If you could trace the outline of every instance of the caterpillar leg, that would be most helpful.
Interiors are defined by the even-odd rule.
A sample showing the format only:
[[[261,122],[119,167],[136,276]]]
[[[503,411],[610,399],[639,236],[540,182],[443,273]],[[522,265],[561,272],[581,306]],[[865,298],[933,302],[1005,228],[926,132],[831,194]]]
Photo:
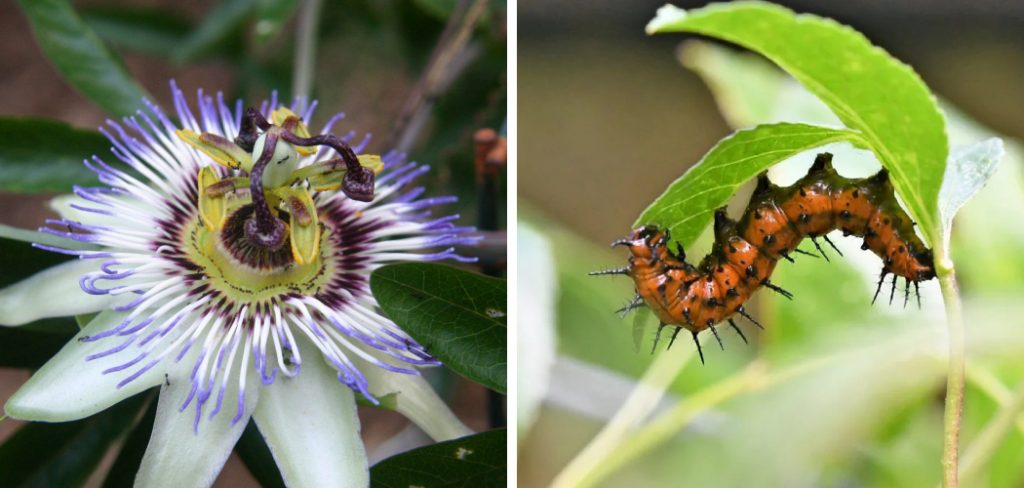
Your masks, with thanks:
[[[744,342],[745,344],[749,344],[745,336],[742,332],[741,330],[731,318],[728,321],[730,325],[738,334]]]
[[[692,334],[692,338],[695,344],[698,351],[700,360],[703,366],[704,363],[705,364],[704,358],[701,346],[697,336],[697,332],[693,331]]]

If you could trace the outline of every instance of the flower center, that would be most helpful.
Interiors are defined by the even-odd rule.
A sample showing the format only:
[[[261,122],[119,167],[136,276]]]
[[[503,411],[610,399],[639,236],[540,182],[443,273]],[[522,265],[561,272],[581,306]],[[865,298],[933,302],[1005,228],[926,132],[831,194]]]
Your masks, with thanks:
[[[296,264],[287,244],[274,252],[252,242],[245,235],[244,226],[254,212],[254,207],[250,202],[239,206],[228,218],[222,230],[211,231],[196,218],[183,227],[182,245],[192,264],[196,267],[195,275],[205,277],[209,286],[236,303],[270,302],[279,297],[289,295],[317,295],[328,283],[330,278],[337,271],[334,260],[324,258],[334,248],[325,235],[321,237],[320,248],[321,252],[306,264]]]

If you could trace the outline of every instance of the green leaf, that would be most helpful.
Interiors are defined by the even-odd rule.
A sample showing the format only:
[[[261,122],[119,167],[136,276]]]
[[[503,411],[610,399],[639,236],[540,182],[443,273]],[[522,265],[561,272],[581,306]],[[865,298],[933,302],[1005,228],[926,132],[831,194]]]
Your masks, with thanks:
[[[91,29],[104,41],[120,48],[161,56],[166,56],[176,48],[191,29],[191,22],[176,12],[157,8],[131,7],[123,5],[115,8],[107,7],[94,7],[81,10],[80,14],[83,21]]]
[[[110,154],[111,143],[99,132],[76,129],[62,122],[33,118],[0,118],[0,134],[4,135],[0,142],[0,191],[15,192],[70,192],[72,185],[94,185],[97,181],[97,176],[85,167],[83,160],[94,155],[104,156]]]
[[[132,114],[141,106],[143,98],[150,98],[145,91],[130,75],[118,57],[108,50],[96,34],[84,24],[67,0],[19,0],[20,4],[34,32],[37,41],[44,53],[72,86],[112,115],[123,116]]]
[[[257,6],[257,0],[223,0],[218,3],[205,14],[202,21],[184,40],[171,55],[176,62],[183,63],[192,61],[213,51],[216,46],[238,32]]]
[[[1002,140],[998,138],[991,138],[973,145],[954,149],[950,157],[951,163],[947,166],[943,184],[940,194],[940,205],[943,227],[943,234],[947,239],[950,234],[953,219],[958,210],[972,197],[985,186],[991,176],[995,173],[998,164],[1005,153]]]
[[[30,423],[24,426],[0,446],[0,472],[3,472],[4,486],[81,486],[96,468],[111,444],[119,438],[133,422],[150,395],[141,394],[120,403],[101,413],[80,421],[61,423]]]
[[[246,427],[235,448],[236,452],[254,477],[263,488],[277,488],[285,486],[284,482],[275,462],[272,454],[263,437],[258,430],[255,422],[250,421]]]
[[[416,449],[389,458],[373,466],[370,471],[371,486],[375,488],[406,488],[414,486],[429,487],[505,487],[507,477],[506,448],[506,429],[500,429]]]
[[[797,15],[785,8],[763,2],[738,2],[726,4],[718,4],[688,12],[672,6],[664,6],[647,26],[647,33],[688,32],[709,36],[734,43],[762,54],[785,70],[828,105],[844,124],[861,132],[882,163],[891,173],[894,186],[932,245],[938,244],[941,232],[938,197],[948,153],[948,144],[943,117],[932,94],[914,71],[869,42],[862,34],[831,20],[805,14]]]
[[[714,210],[723,205],[734,195],[739,186],[776,163],[802,152],[831,143],[844,141],[859,145],[865,144],[859,134],[850,130],[821,127],[803,124],[780,123],[759,126],[752,129],[740,131],[721,141],[697,164],[670,185],[637,219],[635,226],[654,224],[670,229],[673,238],[687,247],[691,246],[706,226],[711,222]]]
[[[371,287],[373,294],[386,314],[433,355],[460,374],[502,393],[506,391],[507,343],[507,311],[506,282],[444,265],[431,263],[402,263],[381,267],[371,275]]]

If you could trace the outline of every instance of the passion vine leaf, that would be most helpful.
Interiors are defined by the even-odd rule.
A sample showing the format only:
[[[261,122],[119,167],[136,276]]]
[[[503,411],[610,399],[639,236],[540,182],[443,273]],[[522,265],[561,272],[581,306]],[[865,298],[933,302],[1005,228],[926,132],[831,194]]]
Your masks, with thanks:
[[[711,222],[714,210],[725,204],[742,184],[773,165],[792,156],[827,144],[844,141],[859,146],[866,144],[860,134],[852,130],[822,127],[804,124],[781,123],[763,125],[747,130],[739,131],[721,141],[700,161],[669,186],[637,219],[635,226],[653,224],[670,229],[673,238],[686,247],[691,246],[706,226]]]
[[[67,0],[20,0],[21,7],[31,25],[38,43],[44,53],[71,85],[112,115],[125,116],[135,113],[144,98],[152,99],[127,71],[120,59],[107,48],[100,39],[81,19]]]
[[[932,93],[913,70],[870,42],[859,32],[828,19],[806,14],[798,15],[786,8],[763,2],[737,2],[725,4],[716,4],[689,12],[669,5],[661,8],[647,27],[647,33],[686,32],[699,34],[734,43],[763,55],[786,71],[824,102],[845,125],[862,133],[870,148],[891,173],[894,186],[932,246],[940,242],[941,226],[938,198],[948,154],[948,144],[945,122]]]
[[[381,267],[372,274],[370,282],[373,294],[386,314],[411,336],[452,370],[501,393],[506,392],[507,344],[507,301],[505,281],[465,271],[449,266],[431,263],[401,263]]]
[[[506,429],[499,429],[428,446],[397,455],[381,462],[371,468],[371,486],[375,488],[440,487],[506,487],[507,470],[506,453]]]

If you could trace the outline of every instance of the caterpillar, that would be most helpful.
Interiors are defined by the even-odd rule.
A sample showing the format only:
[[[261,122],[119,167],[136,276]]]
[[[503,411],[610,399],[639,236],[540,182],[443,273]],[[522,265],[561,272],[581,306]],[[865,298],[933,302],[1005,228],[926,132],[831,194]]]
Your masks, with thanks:
[[[808,236],[824,258],[829,259],[817,240],[820,236],[842,255],[825,234],[837,229],[848,235],[863,237],[862,249],[870,250],[884,261],[872,304],[876,300],[887,275],[893,274],[890,305],[895,294],[897,278],[906,280],[906,306],[913,283],[920,307],[919,283],[935,277],[932,251],[915,234],[913,221],[898,204],[886,169],[866,178],[849,180],[833,170],[831,153],[819,153],[807,174],[788,188],[772,184],[764,172],[758,175],[756,187],[739,221],[730,220],[722,206],[714,214],[714,244],[712,250],[696,267],[688,263],[682,246],[677,243],[674,251],[668,247],[671,237],[668,230],[649,225],[634,230],[630,236],[613,242],[611,246],[626,246],[630,252],[628,266],[589,273],[593,275],[627,275],[635,281],[635,297],[618,312],[623,314],[643,306],[649,307],[660,321],[654,344],[655,350],[664,327],[675,327],[668,348],[672,346],[680,330],[690,331],[703,364],[704,358],[697,334],[709,328],[719,345],[724,348],[715,325],[726,321],[746,343],[746,338],[733,319],[736,313],[763,328],[744,308],[744,304],[762,285],[792,300],[792,294],[773,283],[769,279],[779,259],[793,260],[790,253],[807,253],[796,247]]]

